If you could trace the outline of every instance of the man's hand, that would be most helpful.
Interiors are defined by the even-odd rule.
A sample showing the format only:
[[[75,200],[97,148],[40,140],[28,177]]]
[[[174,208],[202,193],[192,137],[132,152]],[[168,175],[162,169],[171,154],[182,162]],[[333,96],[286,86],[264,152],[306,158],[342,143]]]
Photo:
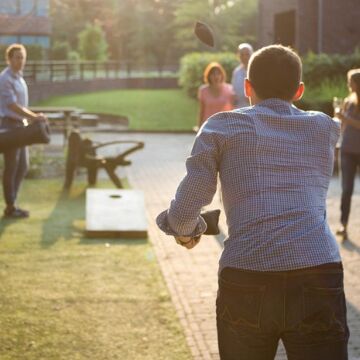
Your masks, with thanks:
[[[37,121],[39,121],[48,122],[48,118],[42,113],[38,113],[34,119],[32,120]]]
[[[175,236],[175,239],[178,244],[182,246],[188,248],[186,249],[191,249],[196,246],[199,242],[201,237],[201,235],[200,235],[196,237],[179,236]]]

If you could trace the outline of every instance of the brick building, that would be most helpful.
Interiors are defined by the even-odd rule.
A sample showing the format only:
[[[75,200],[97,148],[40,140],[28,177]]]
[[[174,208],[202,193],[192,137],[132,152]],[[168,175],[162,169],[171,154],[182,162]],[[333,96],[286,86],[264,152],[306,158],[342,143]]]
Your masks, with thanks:
[[[327,53],[351,53],[355,47],[360,46],[360,0],[259,0],[259,19],[258,32],[259,46],[263,46],[275,43],[281,43],[285,45],[291,45],[301,53],[305,53],[310,50],[316,53],[324,52]]]
[[[5,45],[15,43],[21,43],[25,45],[38,45],[47,50],[50,46],[51,23],[49,17],[49,0],[0,0],[0,44]]]

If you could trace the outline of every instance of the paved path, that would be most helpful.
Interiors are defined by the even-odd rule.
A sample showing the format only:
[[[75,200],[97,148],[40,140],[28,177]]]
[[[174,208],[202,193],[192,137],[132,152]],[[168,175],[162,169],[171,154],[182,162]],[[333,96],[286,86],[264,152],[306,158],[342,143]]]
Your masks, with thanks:
[[[172,238],[166,236],[158,230],[154,222],[155,217],[159,212],[167,207],[175,192],[178,183],[184,174],[185,170],[184,161],[190,151],[194,136],[190,134],[173,135],[165,134],[99,134],[95,136],[102,140],[114,139],[137,139],[145,142],[145,149],[132,155],[133,165],[125,169],[132,187],[145,191],[147,215],[149,223],[149,237],[154,246],[164,277],[170,292],[192,353],[195,360],[208,360],[219,359],[217,345],[215,321],[215,299],[217,287],[217,265],[221,250],[220,240],[212,236],[203,237],[199,245],[190,251],[178,246]],[[356,185],[356,193],[353,199],[350,231],[351,237],[351,242],[345,246],[340,244],[345,270],[345,283],[348,302],[348,315],[351,334],[349,350],[349,360],[360,360],[360,215],[360,180]],[[334,178],[329,191],[328,202],[328,215],[332,229],[336,229],[339,212],[340,184],[338,179]],[[280,346],[276,360],[287,359],[284,350]],[[215,208],[219,206],[217,195],[209,208]],[[225,220],[221,217],[221,226],[222,232],[226,233]]]

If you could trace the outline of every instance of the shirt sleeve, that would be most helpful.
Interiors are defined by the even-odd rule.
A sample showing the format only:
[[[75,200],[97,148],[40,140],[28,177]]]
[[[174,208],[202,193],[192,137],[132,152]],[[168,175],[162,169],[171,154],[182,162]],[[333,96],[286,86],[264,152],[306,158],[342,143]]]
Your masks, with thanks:
[[[214,131],[213,124],[218,121],[209,120],[207,124],[202,127],[195,140],[191,154],[186,161],[186,173],[177,190],[175,197],[171,202],[169,209],[162,212],[157,218],[157,224],[167,235],[182,236],[197,236],[202,234],[206,229],[206,224],[200,213],[203,206],[210,204],[216,191],[217,185],[218,163],[219,165],[220,151],[219,134]],[[218,127],[221,122],[219,121]]]
[[[0,95],[3,100],[4,104],[8,106],[9,105],[17,102],[17,97],[13,87],[11,83],[10,79],[5,79],[1,82],[0,87]]]

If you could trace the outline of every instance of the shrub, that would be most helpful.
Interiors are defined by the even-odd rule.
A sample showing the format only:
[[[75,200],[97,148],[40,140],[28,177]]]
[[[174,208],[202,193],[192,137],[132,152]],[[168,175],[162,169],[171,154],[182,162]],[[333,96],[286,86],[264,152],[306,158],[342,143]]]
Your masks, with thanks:
[[[319,54],[309,53],[303,57],[303,76],[306,87],[304,98],[295,105],[307,110],[310,109],[323,111],[332,116],[332,99],[334,96],[343,97],[347,96],[346,74],[348,70],[355,68],[360,68],[360,49],[358,49],[352,54],[348,55],[332,54]],[[228,82],[231,78],[232,70],[239,64],[235,54],[229,53],[197,53],[199,52],[186,55],[181,59],[179,77],[179,83],[191,97],[196,97],[198,87],[203,83],[203,72],[208,63],[212,61],[216,61],[222,64],[227,74]]]
[[[340,75],[329,75],[329,77],[323,79],[319,84],[315,85],[310,81],[305,83],[305,92],[303,98],[295,104],[300,108],[307,110],[316,110],[324,112],[329,115],[333,117],[333,111],[332,100],[334,96],[344,98],[348,95],[347,83],[345,75],[339,76]]]
[[[65,41],[56,41],[53,46],[51,50],[51,59],[54,60],[67,60],[69,55],[70,50],[71,51],[69,43]]]
[[[203,82],[203,73],[206,67],[210,62],[215,61],[220,63],[224,68],[226,72],[227,76],[227,82],[231,81],[231,77],[233,69],[238,65],[238,61],[235,54],[231,53],[201,53],[198,52],[185,55],[181,60],[180,64],[179,79],[179,85],[183,87],[189,96],[196,97],[198,88]]]
[[[92,24],[88,23],[84,29],[78,35],[79,42],[79,46],[78,50],[83,60],[103,61],[107,60],[108,56],[107,52],[108,46],[105,35],[104,31],[98,23]]]
[[[356,49],[354,53],[349,55],[331,54],[319,54],[309,53],[303,57],[303,77],[306,84],[312,86],[318,86],[322,84],[325,79],[335,81],[340,78],[346,83],[346,75],[348,71],[353,68],[360,68],[360,49]]]

